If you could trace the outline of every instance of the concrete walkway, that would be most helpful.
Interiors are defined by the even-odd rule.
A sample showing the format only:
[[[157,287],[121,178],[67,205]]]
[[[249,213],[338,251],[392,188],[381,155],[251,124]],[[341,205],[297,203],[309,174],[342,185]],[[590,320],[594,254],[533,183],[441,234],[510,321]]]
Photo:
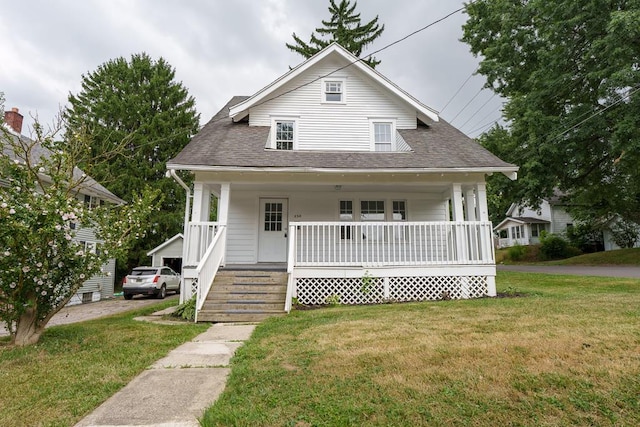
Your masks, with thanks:
[[[626,266],[566,266],[544,265],[497,265],[497,271],[512,271],[551,274],[566,275],[594,276],[605,277],[636,278],[640,279],[640,267]]]
[[[230,371],[229,362],[238,347],[249,338],[256,325],[234,324],[215,324],[205,332],[199,335],[190,342],[184,344],[171,351],[166,357],[157,361],[76,425],[76,427],[101,426],[168,426],[184,427],[199,426],[198,418],[202,416],[205,409],[213,403],[224,389],[227,377]]]

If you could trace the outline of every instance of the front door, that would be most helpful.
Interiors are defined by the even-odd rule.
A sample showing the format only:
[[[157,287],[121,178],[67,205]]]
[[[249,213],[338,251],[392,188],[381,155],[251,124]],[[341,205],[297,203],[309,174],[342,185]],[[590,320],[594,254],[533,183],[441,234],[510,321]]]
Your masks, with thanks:
[[[258,262],[286,262],[287,258],[288,209],[287,199],[260,199],[260,216],[259,245]]]

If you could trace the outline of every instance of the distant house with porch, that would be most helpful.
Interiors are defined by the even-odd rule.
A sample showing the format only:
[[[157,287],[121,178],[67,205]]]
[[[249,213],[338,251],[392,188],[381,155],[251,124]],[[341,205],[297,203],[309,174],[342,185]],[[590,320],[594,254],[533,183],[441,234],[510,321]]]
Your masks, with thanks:
[[[485,175],[501,172],[515,180],[517,166],[502,161],[439,117],[437,112],[423,104],[337,44],[332,44],[251,96],[234,96],[166,167],[188,192],[184,236],[182,299],[196,293],[199,320],[245,320],[261,312],[258,301],[266,300],[257,282],[283,282],[268,298],[272,312],[289,311],[293,297],[301,304],[322,304],[331,299],[350,304],[496,296],[492,228],[487,211]],[[187,171],[194,175],[193,189],[185,185],[174,172]],[[209,218],[212,197],[218,197],[217,218]],[[266,270],[280,270],[277,279]],[[248,303],[251,293],[262,295]]]
[[[574,222],[573,218],[567,211],[559,196],[554,196],[547,199],[543,199],[538,210],[524,205],[516,203],[512,203],[507,212],[505,219],[493,228],[498,237],[498,241],[497,246],[501,248],[519,245],[530,245],[540,243],[541,232],[545,231],[551,234],[564,234],[568,228],[572,226]]]
[[[499,248],[511,247],[517,245],[532,245],[540,243],[540,236],[543,231],[553,234],[561,235],[566,237],[567,230],[574,226],[576,222],[572,215],[567,211],[567,205],[558,193],[553,196],[542,200],[539,209],[533,209],[522,204],[513,203],[509,208],[504,219],[494,228]],[[612,221],[602,232],[600,237],[593,244],[594,250],[616,250],[621,248],[615,242],[610,227],[616,221]],[[640,247],[640,239],[639,237],[636,247]]]
[[[72,305],[97,301],[114,297],[115,259],[110,259],[102,268],[103,274],[94,275],[84,282],[67,305]],[[92,178],[87,176],[83,180],[83,184],[75,196],[80,201],[90,208],[105,203],[121,204],[126,203]],[[9,135],[6,137],[26,139],[22,132],[23,117],[19,112],[18,107],[5,112],[4,119]],[[85,251],[92,251],[99,250],[98,246],[101,242],[96,238],[95,231],[92,227],[80,227],[76,231],[75,238],[83,247]],[[39,145],[34,145],[31,155],[36,159],[50,156],[50,151]],[[78,177],[85,173],[77,167],[74,170],[74,176]],[[2,149],[6,154],[13,156],[13,152],[9,152],[3,144]],[[0,179],[0,186],[8,184]]]

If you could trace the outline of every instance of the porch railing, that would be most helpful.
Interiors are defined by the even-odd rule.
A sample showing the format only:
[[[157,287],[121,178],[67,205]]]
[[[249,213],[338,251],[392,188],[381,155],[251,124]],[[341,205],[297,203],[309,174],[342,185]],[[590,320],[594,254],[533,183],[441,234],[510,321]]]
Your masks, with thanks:
[[[403,266],[426,265],[488,265],[496,263],[492,241],[492,224],[488,222],[447,222],[292,222],[290,227],[293,246],[293,265],[297,267],[310,266]]]
[[[186,258],[183,262],[183,265],[197,265],[203,257],[210,245],[218,229],[219,225],[217,222],[190,222],[188,225],[188,229],[184,244],[186,249]]]
[[[214,279],[223,260],[226,249],[226,227],[221,225],[217,227],[217,231],[213,237],[211,243],[202,257],[196,270],[198,281],[196,301],[196,308],[195,321],[197,322],[198,313],[202,308],[212,285]]]

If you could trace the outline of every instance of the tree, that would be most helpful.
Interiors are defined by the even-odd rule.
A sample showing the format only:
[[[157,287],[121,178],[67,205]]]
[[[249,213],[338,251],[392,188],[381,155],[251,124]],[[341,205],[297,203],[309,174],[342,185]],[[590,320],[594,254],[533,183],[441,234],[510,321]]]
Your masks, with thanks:
[[[309,58],[335,41],[356,56],[360,57],[362,50],[380,36],[384,30],[384,25],[378,25],[378,16],[362,26],[360,14],[355,12],[357,1],[351,5],[349,0],[341,0],[337,6],[334,0],[330,0],[330,5],[328,9],[332,18],[328,21],[322,20],[323,27],[316,28],[316,32],[327,39],[320,38],[312,31],[309,43],[305,42],[293,32],[294,44],[285,44],[289,49],[300,54],[305,58]],[[381,62],[372,56],[363,61],[373,68]]]
[[[69,94],[69,106],[65,113],[68,124],[69,133],[87,132],[92,140],[92,157],[103,160],[93,165],[92,176],[112,192],[127,201],[131,201],[134,195],[147,185],[160,191],[165,196],[161,209],[150,218],[155,230],[147,238],[138,241],[129,256],[126,269],[147,262],[146,251],[182,230],[184,214],[184,191],[171,179],[165,177],[167,161],[178,153],[198,130],[199,116],[195,110],[195,101],[181,83],[175,81],[175,71],[164,59],[152,60],[146,53],[132,55],[130,62],[121,57],[102,64],[93,72],[82,76],[82,89],[77,95]]]
[[[505,160],[520,165],[519,180],[509,186],[501,184],[495,185],[506,196],[534,207],[557,189],[564,193],[574,215],[587,221],[599,220],[603,224],[613,217],[640,223],[640,171],[637,166],[640,157],[640,46],[640,0],[543,1],[478,0],[467,5],[468,20],[464,27],[463,41],[469,44],[473,53],[483,57],[478,71],[487,78],[489,87],[508,100],[504,110],[504,117],[509,124],[508,129],[496,127],[479,139],[483,145]]]
[[[37,343],[51,317],[67,304],[85,280],[97,274],[109,258],[125,256],[133,241],[145,235],[147,219],[158,200],[158,191],[145,190],[127,206],[86,207],[78,198],[79,191],[89,185],[88,176],[75,166],[80,162],[91,163],[89,143],[85,135],[79,134],[61,141],[55,139],[56,131],[45,135],[37,121],[34,127],[34,140],[11,134],[2,125],[0,137],[0,234],[0,318],[10,331],[12,345],[23,346]],[[75,237],[79,228],[93,226],[101,244],[94,250],[87,251]]]

